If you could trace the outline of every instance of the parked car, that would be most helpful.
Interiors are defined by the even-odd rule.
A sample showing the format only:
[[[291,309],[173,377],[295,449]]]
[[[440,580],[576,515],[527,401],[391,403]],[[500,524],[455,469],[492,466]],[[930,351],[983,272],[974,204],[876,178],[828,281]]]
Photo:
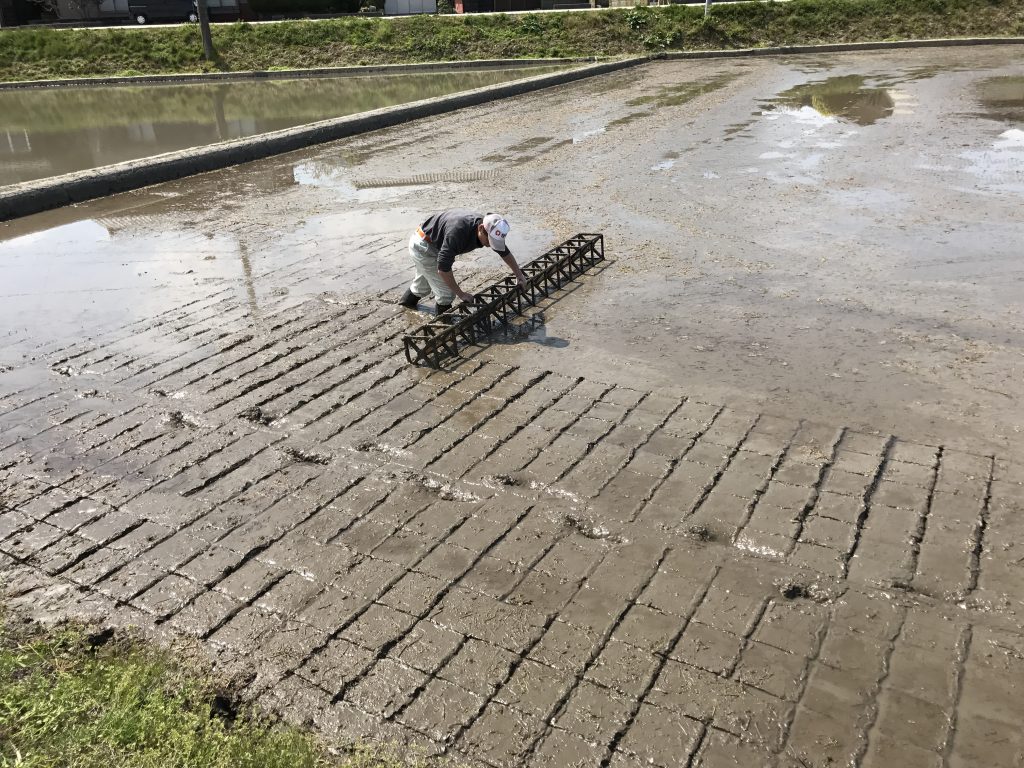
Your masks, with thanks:
[[[195,0],[148,0],[144,2],[129,2],[129,11],[131,19],[137,24],[177,22],[197,22],[199,18]]]
[[[198,22],[198,12],[196,0],[128,0],[129,16],[134,23],[141,24],[162,22],[167,23]],[[238,0],[207,0],[207,9],[211,21],[234,21],[243,17]]]

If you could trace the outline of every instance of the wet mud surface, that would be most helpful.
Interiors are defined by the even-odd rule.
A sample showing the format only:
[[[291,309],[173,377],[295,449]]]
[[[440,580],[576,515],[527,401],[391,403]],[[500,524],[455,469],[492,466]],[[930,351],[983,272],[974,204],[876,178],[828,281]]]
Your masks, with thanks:
[[[1023,128],[1016,115],[1017,49],[988,48],[752,61],[662,63],[0,226],[5,338],[0,345],[0,577],[15,608],[48,618],[74,616],[135,625],[161,638],[198,637],[253,701],[339,740],[376,738],[474,766],[1021,765],[1024,668],[1020,345]],[[506,212],[514,226],[508,244],[524,259],[577,232],[604,232],[607,261],[441,372],[409,368],[401,355],[401,335],[424,318],[392,304],[408,277],[404,241],[424,213],[453,201]],[[501,275],[499,260],[480,251],[455,267],[466,286],[480,288]]]

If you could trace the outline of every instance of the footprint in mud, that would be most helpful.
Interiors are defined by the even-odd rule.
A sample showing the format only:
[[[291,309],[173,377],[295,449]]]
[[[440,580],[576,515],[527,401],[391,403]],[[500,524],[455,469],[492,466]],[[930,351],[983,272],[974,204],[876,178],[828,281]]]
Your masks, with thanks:
[[[330,454],[322,454],[293,447],[286,447],[283,452],[298,463],[303,463],[323,465],[329,465],[333,458]]]

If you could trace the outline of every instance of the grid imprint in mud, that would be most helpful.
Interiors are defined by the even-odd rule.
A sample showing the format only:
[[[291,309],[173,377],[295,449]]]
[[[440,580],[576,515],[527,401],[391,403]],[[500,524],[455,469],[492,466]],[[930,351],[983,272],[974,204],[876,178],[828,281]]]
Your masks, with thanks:
[[[15,602],[45,614],[101,617],[198,637],[248,683],[247,695],[297,721],[311,720],[333,737],[393,739],[480,765],[865,765],[1015,765],[1020,763],[1024,637],[1013,617],[1021,602],[1021,469],[1003,459],[701,403],[676,390],[652,392],[477,358],[441,372],[408,370],[398,355],[404,316],[386,306],[314,303],[282,311],[257,328],[215,323],[217,306],[207,304],[53,356],[51,377],[43,388],[0,375],[0,566]]]

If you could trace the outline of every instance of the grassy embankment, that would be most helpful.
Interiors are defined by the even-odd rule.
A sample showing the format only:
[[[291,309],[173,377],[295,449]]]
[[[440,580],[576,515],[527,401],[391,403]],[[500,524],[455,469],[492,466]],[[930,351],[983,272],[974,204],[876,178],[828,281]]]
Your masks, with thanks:
[[[68,628],[47,632],[6,624],[0,611],[0,768],[55,768],[62,765],[83,768],[399,768],[407,764],[379,751],[365,749],[338,756],[331,755],[308,734],[245,716],[226,716],[224,707],[218,705],[218,689],[202,672],[185,666],[167,654],[141,645],[116,639],[99,645],[82,629]]]
[[[172,28],[55,30],[18,28],[0,30],[0,81],[130,74],[193,72],[211,69],[234,71],[493,58],[614,56],[667,51],[944,37],[1024,35],[1024,4],[1016,0],[795,0],[784,3],[719,5],[705,21],[702,7],[672,6],[587,13],[474,16],[421,16],[390,18],[353,18],[258,25],[241,23],[214,27],[214,41],[220,57],[214,66],[203,62],[197,26],[191,25]]]

